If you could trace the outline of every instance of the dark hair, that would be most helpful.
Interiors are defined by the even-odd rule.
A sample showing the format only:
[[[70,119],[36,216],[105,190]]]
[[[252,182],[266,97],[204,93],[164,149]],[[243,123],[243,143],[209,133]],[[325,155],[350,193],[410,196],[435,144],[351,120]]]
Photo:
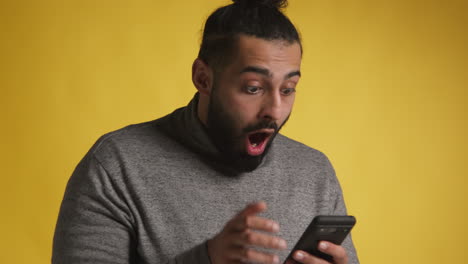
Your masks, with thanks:
[[[299,35],[296,29],[290,20],[279,10],[287,6],[287,0],[233,0],[233,4],[221,7],[214,11],[208,18],[205,24],[201,45],[198,57],[206,63],[216,71],[224,67],[231,58],[239,35],[243,34],[267,40],[282,40],[291,44],[295,42],[301,44]]]

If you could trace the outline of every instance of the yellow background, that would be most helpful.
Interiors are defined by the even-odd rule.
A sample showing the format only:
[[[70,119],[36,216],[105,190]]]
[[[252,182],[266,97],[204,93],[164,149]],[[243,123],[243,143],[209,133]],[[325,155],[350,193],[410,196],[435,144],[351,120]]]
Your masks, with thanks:
[[[362,263],[466,263],[468,249],[466,156],[468,127],[467,117],[468,35],[468,1],[412,0],[383,1],[291,0],[287,13],[302,32],[304,46],[303,73],[292,118],[284,130],[285,134],[325,152],[333,162],[345,193],[349,210],[359,220],[353,235]],[[155,119],[187,103],[195,91],[190,80],[191,63],[197,54],[202,23],[213,9],[227,2],[211,0],[181,1],[132,0],[14,1],[0,0],[1,169],[0,196],[0,263],[49,263],[54,227],[66,183],[77,163],[100,135],[128,124]]]

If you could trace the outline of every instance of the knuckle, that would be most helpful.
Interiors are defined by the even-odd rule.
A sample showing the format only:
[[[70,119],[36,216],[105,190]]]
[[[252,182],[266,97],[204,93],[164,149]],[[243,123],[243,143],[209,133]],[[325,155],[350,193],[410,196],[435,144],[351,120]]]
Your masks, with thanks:
[[[268,263],[277,263],[278,261],[278,257],[274,255],[268,255],[267,258]]]
[[[268,245],[269,243],[269,246],[273,248],[273,247],[277,247],[278,246],[280,242],[279,238],[272,238],[271,240],[270,238]]]
[[[255,235],[254,233],[249,231],[250,230],[246,230],[245,232],[244,230],[244,236],[245,242],[249,244],[253,244],[255,241]]]
[[[327,252],[332,255],[337,259],[347,259],[347,255],[346,250],[341,246],[337,246],[333,245],[329,248],[327,248]]]
[[[253,234],[249,232],[246,237],[246,239],[247,243],[252,244],[256,243],[255,242],[255,238],[254,234]]]
[[[336,250],[335,252],[335,256],[338,258],[342,259],[346,258],[346,252],[343,250]]]
[[[246,216],[245,218],[244,216],[243,222],[244,226],[248,228],[252,223],[252,218],[250,216]]]
[[[340,263],[348,263],[348,256],[345,250],[341,251],[339,251],[335,257],[334,258],[334,259],[339,260]]]
[[[253,250],[248,248],[244,248],[242,254],[243,257],[248,260],[252,259],[254,257],[254,253]]]

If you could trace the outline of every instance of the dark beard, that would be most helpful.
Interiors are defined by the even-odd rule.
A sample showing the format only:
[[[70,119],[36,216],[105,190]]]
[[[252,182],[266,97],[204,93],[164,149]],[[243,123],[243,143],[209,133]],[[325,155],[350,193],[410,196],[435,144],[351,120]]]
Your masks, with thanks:
[[[207,122],[207,130],[210,137],[220,152],[222,156],[223,161],[238,171],[247,172],[252,171],[260,165],[268,152],[272,142],[289,117],[285,121],[280,127],[273,121],[265,120],[258,123],[250,125],[242,129],[242,133],[238,135],[235,134],[235,120],[225,111],[223,107],[216,98],[215,89],[213,89],[209,104]],[[248,155],[241,147],[246,142],[244,142],[246,134],[253,131],[264,128],[269,128],[274,129],[274,132],[269,139],[264,151],[261,155],[255,156]]]

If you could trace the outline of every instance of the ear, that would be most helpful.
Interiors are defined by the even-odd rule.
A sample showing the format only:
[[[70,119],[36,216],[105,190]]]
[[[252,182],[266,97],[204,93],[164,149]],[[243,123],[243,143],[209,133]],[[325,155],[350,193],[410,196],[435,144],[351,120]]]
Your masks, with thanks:
[[[201,59],[197,58],[193,63],[192,68],[192,81],[195,86],[201,95],[208,95],[211,93],[211,89],[213,84],[213,72],[211,68],[203,61]]]

